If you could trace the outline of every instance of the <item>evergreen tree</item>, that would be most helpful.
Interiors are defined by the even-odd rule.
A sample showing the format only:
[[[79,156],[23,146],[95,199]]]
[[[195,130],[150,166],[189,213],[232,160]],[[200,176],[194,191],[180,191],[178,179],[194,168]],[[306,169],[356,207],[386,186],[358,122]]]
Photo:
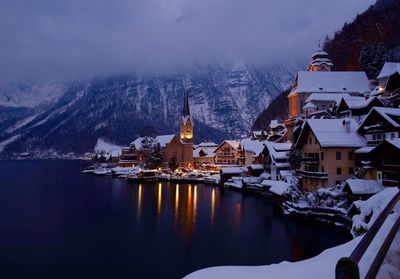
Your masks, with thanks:
[[[368,44],[363,47],[360,53],[360,66],[362,70],[364,70],[369,78],[376,78],[383,66],[386,61],[389,60],[389,56],[388,52],[382,42],[377,45]]]
[[[297,149],[294,146],[290,149],[289,154],[289,161],[291,168],[292,169],[296,171],[300,169],[301,167],[302,158],[302,154],[301,150]]]
[[[165,162],[165,154],[159,143],[157,143],[150,146],[147,158],[146,165],[147,168],[154,169],[163,167]]]
[[[172,170],[176,170],[178,167],[178,162],[176,156],[173,156],[169,161],[169,168]]]

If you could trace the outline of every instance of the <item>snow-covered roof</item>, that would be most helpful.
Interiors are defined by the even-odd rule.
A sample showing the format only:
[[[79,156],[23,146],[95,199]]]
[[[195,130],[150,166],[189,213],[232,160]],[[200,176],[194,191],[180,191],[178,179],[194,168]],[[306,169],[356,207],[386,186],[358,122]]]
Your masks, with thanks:
[[[220,170],[222,174],[236,174],[245,173],[249,170],[245,167],[227,167],[225,168],[221,168],[221,170]]]
[[[257,156],[262,152],[265,146],[266,141],[261,141],[248,139],[244,139],[240,142],[242,150],[252,152]]]
[[[254,170],[262,170],[264,169],[264,165],[262,164],[253,164],[248,167],[252,168]]]
[[[214,152],[216,148],[217,147],[198,147],[193,150],[193,157],[196,158],[211,158],[215,157],[215,153]],[[204,156],[200,156],[200,153],[202,150],[205,155]]]
[[[344,101],[349,108],[350,109],[358,109],[367,107],[372,102],[375,100],[379,100],[380,101],[379,99],[375,97],[371,97],[366,99],[363,97],[354,97],[353,95],[353,97],[341,100],[343,103]]]
[[[289,176],[293,176],[293,171],[291,170],[280,170],[279,172],[280,176],[284,178]]]
[[[347,99],[352,98],[350,97],[352,96],[347,93],[312,93],[306,100],[306,102],[317,101],[326,101],[339,102],[342,98]]]
[[[387,139],[385,140],[394,146],[398,149],[400,149],[400,138],[397,138],[393,139]]]
[[[182,116],[182,121],[185,126],[189,120],[192,124],[193,122],[193,121],[190,115],[185,115],[187,116]]]
[[[219,145],[211,141],[204,141],[202,142],[201,143],[196,146],[198,147],[216,147]]]
[[[121,150],[119,149],[114,149],[116,150],[112,150],[111,153],[111,157],[115,157],[113,158],[118,157],[119,157],[121,152]]]
[[[326,72],[322,71],[299,71],[297,75],[296,84],[298,85],[294,88],[289,96],[295,93],[313,92],[318,93],[316,92],[345,93],[350,92],[361,93],[365,93],[370,91],[370,84],[365,72],[337,71],[330,71]]]
[[[267,146],[272,162],[274,162],[275,163],[277,159],[288,159],[289,155],[289,149],[290,151],[292,145],[290,142],[282,143],[277,143],[268,141],[264,144]]]
[[[144,137],[140,137],[135,140],[136,141],[131,142],[130,146],[131,145],[134,145],[136,149],[140,150],[141,148],[142,150],[142,145],[145,138]]]
[[[215,152],[217,150],[226,143],[232,147],[233,148],[237,150],[239,149],[240,145],[240,141],[238,140],[225,140],[216,148]]]
[[[319,48],[315,50],[315,51],[312,55],[312,57],[323,56],[328,56],[328,53],[323,50],[324,49]]]
[[[357,131],[359,127],[357,123],[354,119],[308,119],[306,122],[316,137],[322,148],[323,147],[362,147],[366,145],[366,141]],[[349,121],[349,132],[346,131],[346,126],[345,121]],[[298,143],[301,139],[305,129],[303,128]]]
[[[400,63],[388,62],[386,62],[380,72],[377,78],[378,79],[388,77],[394,74],[395,73],[399,73],[400,75]]]
[[[156,143],[157,141],[160,145],[160,147],[166,147],[166,144],[170,143],[175,136],[174,134],[170,135],[162,135],[155,137]]]
[[[269,191],[277,195],[281,196],[287,191],[290,186],[290,184],[284,181],[268,180],[264,180],[262,183],[263,187],[264,186],[270,187]]]
[[[385,188],[384,187],[381,183],[376,180],[353,179],[348,179],[347,178],[346,183],[350,189],[353,194],[375,194],[383,190]]]
[[[269,127],[272,129],[278,128],[277,127],[281,124],[279,124],[278,120],[271,120]]]
[[[366,146],[355,150],[354,153],[359,154],[367,154],[372,151],[375,147],[376,146]]]
[[[396,108],[380,107],[373,107],[368,114],[361,123],[360,126],[360,128],[374,111],[375,111],[379,114],[392,125],[395,127],[400,127],[400,123],[393,119],[392,116],[400,117],[400,108]]]
[[[315,105],[311,102],[307,102],[303,107],[303,109],[315,109],[318,107]]]

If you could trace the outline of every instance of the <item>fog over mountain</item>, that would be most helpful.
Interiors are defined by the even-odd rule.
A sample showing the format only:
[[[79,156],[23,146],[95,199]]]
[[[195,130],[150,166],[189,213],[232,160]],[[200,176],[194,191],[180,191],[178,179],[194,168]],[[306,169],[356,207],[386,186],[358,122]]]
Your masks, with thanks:
[[[268,107],[272,100],[291,84],[296,70],[304,66],[317,44],[370,5],[374,0],[336,0],[273,1],[251,0],[117,0],[54,1],[50,0],[1,0],[0,8],[0,158],[14,157],[23,152],[62,154],[70,152],[80,154],[93,149],[99,139],[125,146],[146,130],[169,134],[177,132],[182,106],[183,82],[188,83],[191,111],[195,122],[194,131],[195,142],[208,139],[217,142],[223,139],[239,137],[249,131],[258,114]]]
[[[253,65],[264,65],[289,60],[303,61],[315,47],[318,41],[329,35],[371,5],[374,0],[305,0],[301,1],[281,0],[268,1],[256,0],[118,0],[53,1],[49,0],[1,0],[0,5],[0,82],[28,80],[72,80],[129,73],[152,75],[163,75],[198,71],[202,72],[211,63],[231,64],[237,61]]]

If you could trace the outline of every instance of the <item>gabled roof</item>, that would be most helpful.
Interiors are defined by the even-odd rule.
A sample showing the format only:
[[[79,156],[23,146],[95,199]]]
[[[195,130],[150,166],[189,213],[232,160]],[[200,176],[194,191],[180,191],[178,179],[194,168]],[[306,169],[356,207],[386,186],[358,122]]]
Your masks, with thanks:
[[[326,72],[320,71],[299,71],[296,78],[296,86],[289,95],[290,96],[295,93],[313,92],[315,93],[319,92],[324,93],[365,93],[370,92],[370,84],[365,72],[337,71],[330,71]]]
[[[393,116],[400,117],[400,108],[377,107],[376,107],[373,107],[361,123],[359,127],[360,131],[366,122],[373,114],[373,113],[377,113],[385,119],[389,123],[393,126],[396,127],[400,127],[400,123],[395,120],[392,118]]]
[[[216,147],[197,147],[197,148],[193,150],[193,157],[196,158],[211,158],[215,157],[215,152]],[[203,153],[206,155],[201,156],[201,153]]]
[[[240,145],[240,141],[238,140],[224,140],[215,150],[215,152],[225,144],[223,143],[226,143],[232,147],[233,148],[237,150],[239,150]]]
[[[196,146],[199,147],[216,147],[219,145],[211,141],[207,142],[208,141],[204,141],[202,142]]]
[[[388,145],[400,150],[400,138],[397,138],[393,139],[387,139],[383,141],[373,148],[370,152],[373,153],[380,152],[381,148],[386,145]]]
[[[263,150],[265,146],[266,141],[261,141],[248,139],[244,139],[239,143],[241,144],[241,148],[242,150],[252,152],[257,156],[262,153]]]
[[[307,102],[303,107],[303,109],[315,109],[318,107],[315,105],[311,102]]]
[[[154,140],[155,143],[159,143],[160,145],[160,147],[166,147],[166,144],[170,143],[175,136],[174,134],[170,135],[161,135],[154,138],[152,137],[147,137],[151,140],[155,139]],[[136,149],[138,149],[139,150],[143,148],[143,144],[146,139],[146,137],[140,137],[135,140],[136,141],[131,142],[131,145],[134,145]]]
[[[382,106],[384,106],[382,102],[377,98],[375,97],[371,97],[367,99],[366,99],[362,97],[354,97],[346,99],[341,99],[340,103],[345,103],[348,108],[351,109],[359,109],[367,107],[373,102],[376,102]]]
[[[134,145],[136,149],[140,150],[142,147],[143,139],[144,141],[145,137],[140,137],[135,140],[136,141],[131,142],[130,146],[131,145]]]
[[[380,72],[377,78],[378,79],[388,77],[396,73],[400,74],[400,63],[388,62],[386,62]]]
[[[376,180],[355,179],[348,179],[347,178],[345,187],[348,186],[353,194],[375,194],[383,190],[385,188],[384,187],[381,183]]]
[[[400,138],[395,138],[397,139],[387,139],[385,140],[394,146],[398,149],[400,149]]]
[[[330,147],[362,147],[366,145],[366,140],[362,136],[357,133],[358,127],[357,122],[353,119],[307,119],[296,144],[296,146],[302,143],[305,137],[308,130],[311,130],[317,139],[321,147],[325,148]],[[345,121],[349,121],[349,132],[346,131],[346,126]]]
[[[170,143],[172,140],[176,135],[172,134],[173,135],[162,135],[155,137],[156,142],[160,144],[160,147],[166,147],[166,144]]]
[[[288,159],[289,155],[289,150],[291,149],[292,143],[288,142],[284,143],[277,143],[268,141],[268,142],[265,143],[266,148],[268,149],[269,155],[272,161],[272,162],[276,162],[277,159]]]

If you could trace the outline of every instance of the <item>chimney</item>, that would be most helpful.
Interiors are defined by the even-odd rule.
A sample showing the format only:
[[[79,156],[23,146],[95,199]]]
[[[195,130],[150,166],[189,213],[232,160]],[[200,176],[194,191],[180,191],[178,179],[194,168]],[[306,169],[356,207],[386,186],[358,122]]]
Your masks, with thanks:
[[[342,123],[343,123],[343,124],[345,127],[346,133],[348,133],[349,135],[350,131],[350,124],[351,120],[349,118],[345,118]]]

